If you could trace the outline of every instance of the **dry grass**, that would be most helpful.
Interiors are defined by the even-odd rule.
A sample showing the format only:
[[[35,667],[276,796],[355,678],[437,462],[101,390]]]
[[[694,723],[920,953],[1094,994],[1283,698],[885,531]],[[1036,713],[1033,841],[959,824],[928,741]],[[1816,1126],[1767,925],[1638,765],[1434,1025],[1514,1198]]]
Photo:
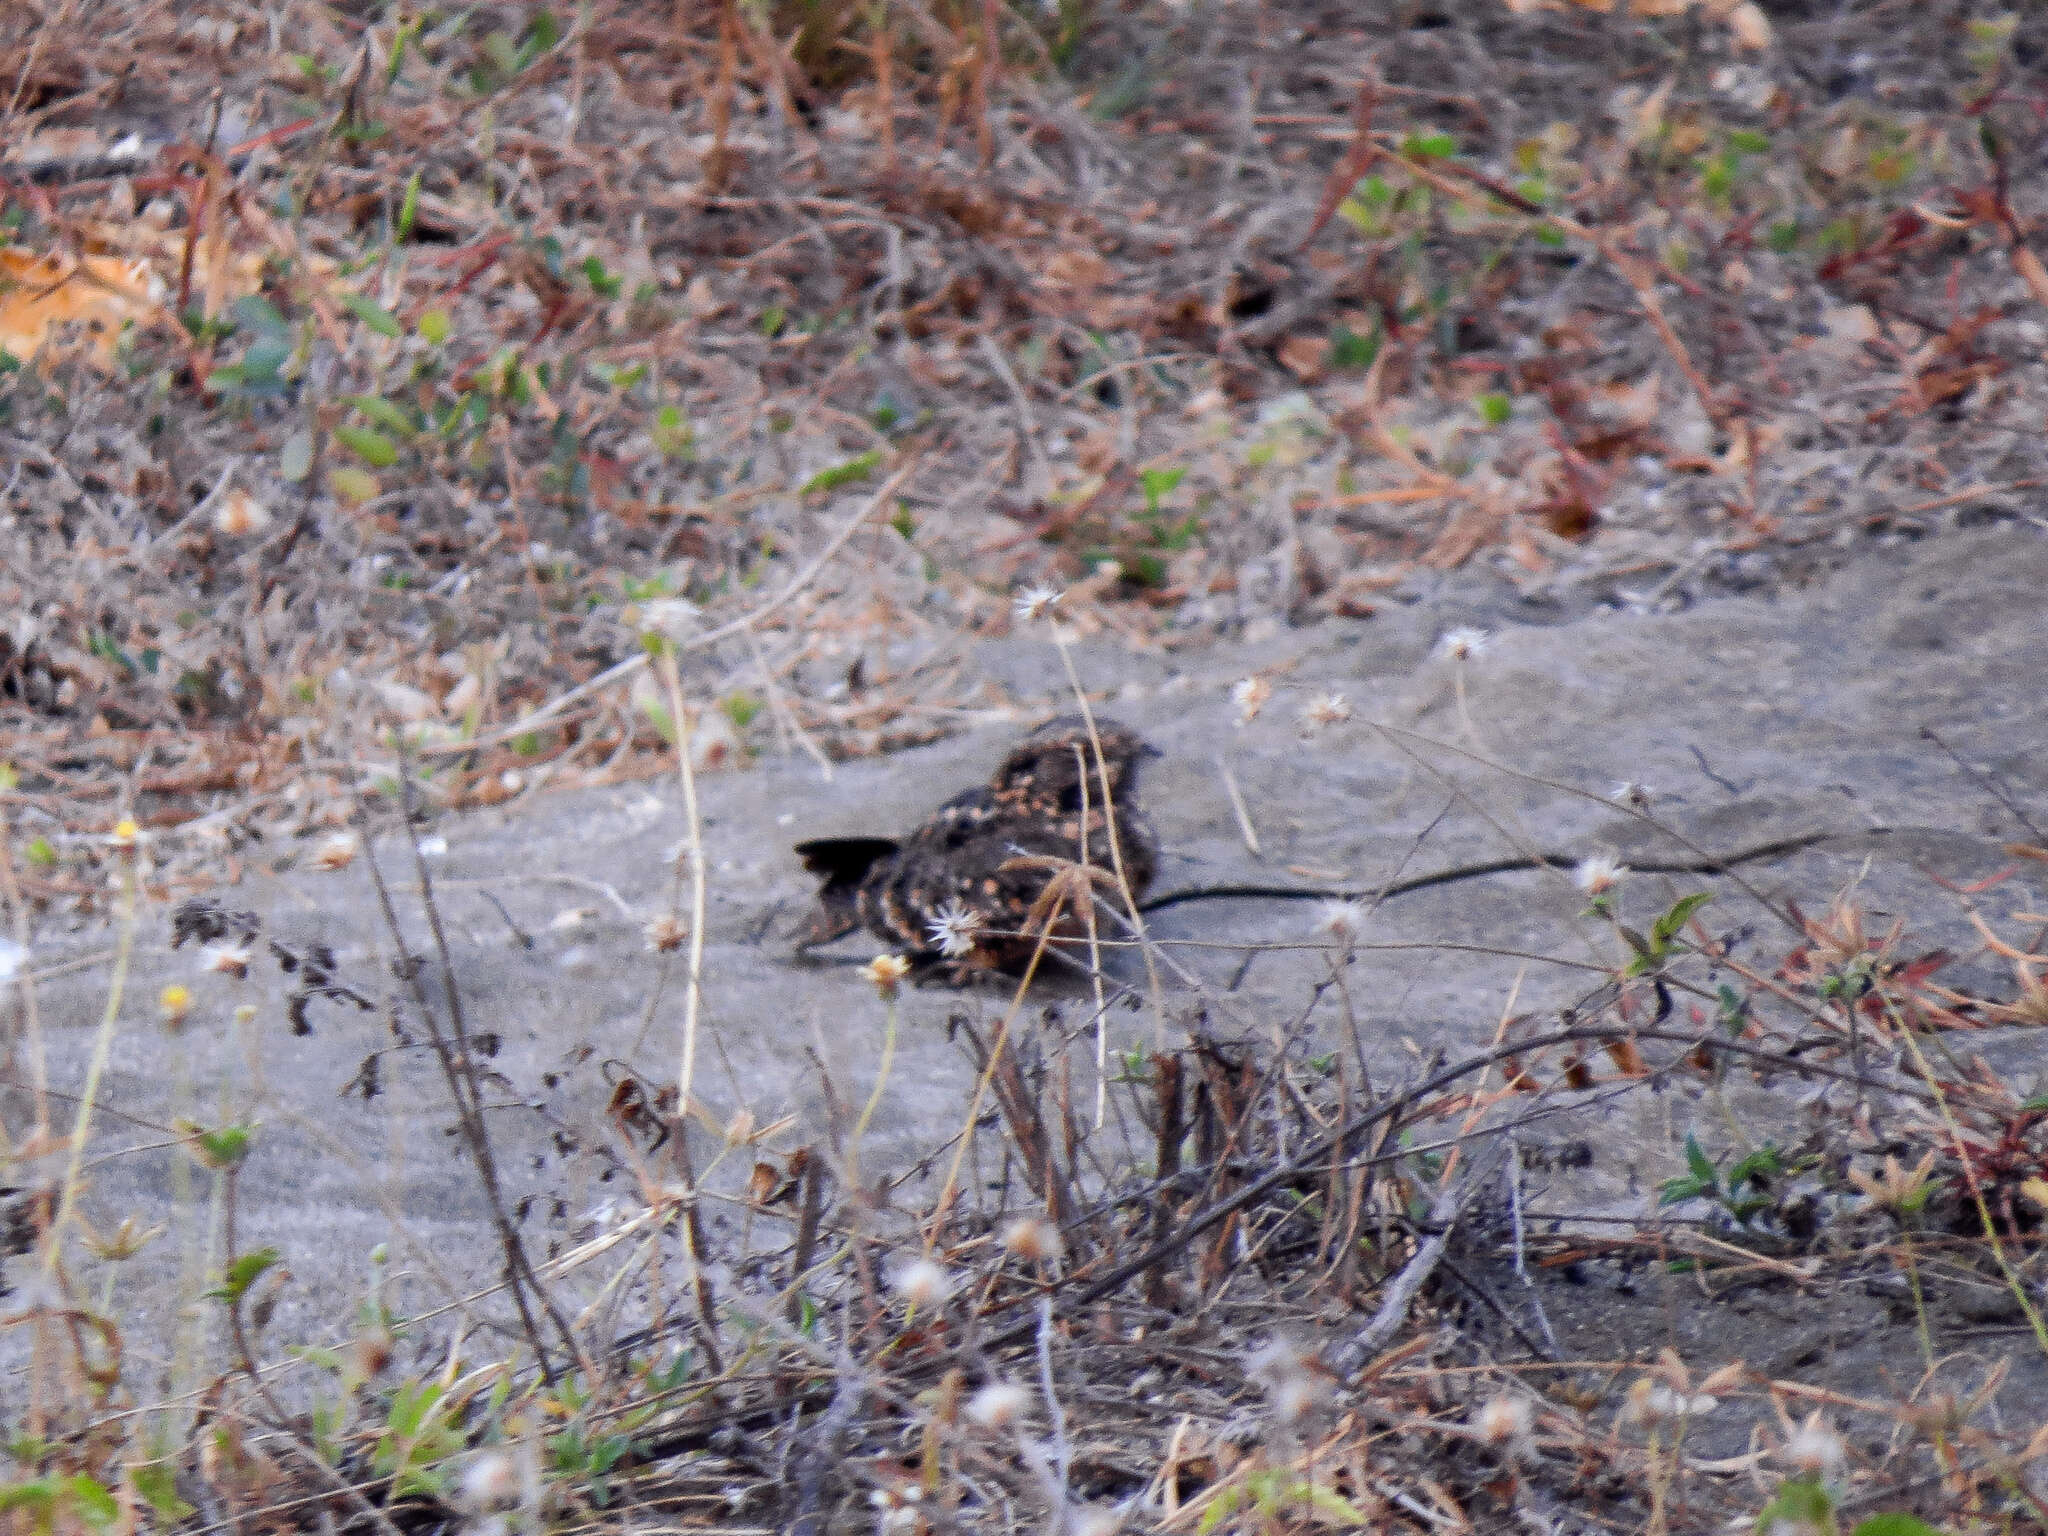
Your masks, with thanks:
[[[255,845],[387,829],[395,802],[478,805],[552,784],[711,768],[761,749],[874,752],[1004,703],[965,662],[970,639],[1007,628],[1019,582],[1084,582],[1105,635],[1144,645],[1369,611],[1414,573],[1490,561],[1529,591],[1595,588],[1646,606],[1798,573],[1802,552],[2002,509],[2040,478],[2040,266],[2028,254],[2040,129],[2010,83],[2042,46],[2031,18],[1943,24],[1879,3],[1784,21],[1762,54],[1704,17],[1379,13],[1304,5],[719,5],[367,17],[312,9],[0,6],[11,238],[40,257],[120,252],[156,274],[140,326],[101,356],[62,349],[1,381],[0,690],[9,911],[108,905],[132,938],[139,895],[182,895]],[[2048,1161],[2041,1105],[1940,1044],[1963,1028],[2043,1020],[2037,945],[1985,932],[2018,973],[2010,998],[1963,996],[1844,897],[1784,923],[1778,966],[1748,963],[1685,907],[1621,922],[1617,897],[1592,892],[1617,941],[1612,969],[1566,1018],[1506,1020],[1492,1049],[1375,1085],[1364,1054],[1306,1050],[1317,1009],[1349,1011],[1350,917],[1326,933],[1330,971],[1298,1019],[1167,1031],[1154,944],[1149,989],[1105,981],[1077,1017],[1013,1005],[995,1033],[959,1029],[985,1091],[931,1161],[954,1171],[924,1209],[862,1172],[860,1090],[810,1142],[737,1111],[707,1130],[686,1032],[674,1081],[621,1083],[605,1162],[636,1198],[580,1248],[537,1263],[502,1206],[481,1087],[489,1072],[436,934],[390,937],[429,958],[400,999],[452,1110],[503,1249],[504,1289],[429,1375],[393,1365],[400,1319],[374,1297],[348,1348],[291,1355],[266,1329],[276,1255],[234,1240],[245,1124],[169,1126],[216,1213],[189,1297],[225,1318],[219,1352],[181,1340],[171,1396],[143,1389],[107,1296],[143,1233],[77,1221],[92,1085],[68,1137],[44,1104],[12,1136],[13,1328],[32,1340],[0,1513],[23,1528],[346,1529],[1442,1529],[1543,1521],[1702,1532],[1741,1516],[1827,1531],[1880,1507],[1975,1529],[2041,1529],[2042,1426],[2000,1417],[2000,1366],[1970,1378],[1936,1351],[1948,1297],[2000,1294],[2042,1352],[2037,1249]],[[1647,1263],[1801,1298],[1900,1277],[1925,1355],[1882,1400],[1726,1362],[1569,1357],[1546,1336],[1544,1272]],[[1514,1131],[1577,1106],[1735,1076],[1795,1080],[1824,1111],[1809,1143],[1698,1148],[1665,1223],[1604,1235],[1525,1222]],[[1734,1401],[1756,1427],[1741,1453],[1695,1454],[1700,1421]],[[1151,1048],[1109,1051],[1108,1010],[1150,1002]],[[148,876],[123,821],[179,832]],[[674,934],[702,939],[703,861]],[[125,126],[165,140],[132,164],[111,153]],[[700,1219],[713,1200],[745,1217],[736,1244]]]
[[[928,737],[1001,700],[965,661],[972,637],[1003,630],[1018,582],[1093,580],[1113,636],[1147,644],[1364,613],[1417,574],[1478,561],[1537,598],[1665,605],[1706,589],[1780,584],[1859,538],[1917,536],[1947,517],[2004,515],[2038,483],[2040,285],[2027,246],[2039,128],[2007,83],[2041,45],[2032,20],[1902,24],[1882,5],[1783,19],[1759,52],[1752,18],[1638,20],[1568,10],[1384,16],[1346,6],[900,4],[585,6],[572,17],[485,9],[382,19],[140,4],[8,10],[6,205],[24,267],[13,289],[30,316],[137,323],[0,383],[8,516],[0,526],[0,694],[37,899],[95,903],[91,843],[125,813],[196,848],[178,871],[346,821],[359,777],[390,777],[394,732],[424,752],[434,804],[489,804],[535,787],[661,772],[666,754],[631,680],[643,619],[687,640],[690,685],[725,702],[699,743],[708,763],[760,750],[862,753]],[[142,264],[137,294],[118,288],[66,264],[98,253]],[[793,594],[769,622],[728,625],[777,588]],[[891,492],[851,529],[846,518],[885,479]]]

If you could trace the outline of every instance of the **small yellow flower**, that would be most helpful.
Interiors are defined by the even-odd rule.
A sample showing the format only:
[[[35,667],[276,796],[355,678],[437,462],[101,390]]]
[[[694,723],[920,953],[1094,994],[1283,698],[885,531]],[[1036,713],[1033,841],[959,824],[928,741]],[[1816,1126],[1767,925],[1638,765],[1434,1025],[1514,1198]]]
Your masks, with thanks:
[[[882,998],[891,998],[895,996],[903,979],[909,975],[910,962],[900,954],[886,953],[877,956],[861,969],[862,976],[876,987]]]
[[[172,983],[162,988],[158,1000],[160,1013],[165,1023],[174,1029],[182,1025],[192,1006],[193,996],[189,988],[179,983]]]
[[[140,829],[133,819],[124,817],[117,822],[108,838],[108,843],[118,849],[133,849],[140,835]]]

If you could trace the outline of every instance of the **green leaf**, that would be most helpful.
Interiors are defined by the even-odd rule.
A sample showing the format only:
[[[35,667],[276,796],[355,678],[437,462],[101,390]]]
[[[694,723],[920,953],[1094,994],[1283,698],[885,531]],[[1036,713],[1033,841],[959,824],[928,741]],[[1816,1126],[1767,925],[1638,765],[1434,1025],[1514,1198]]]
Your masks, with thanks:
[[[876,448],[845,462],[820,471],[803,484],[800,489],[802,493],[835,490],[847,485],[866,481],[882,461],[882,450]]]
[[[1726,1174],[1728,1186],[1732,1189],[1754,1180],[1774,1178],[1782,1173],[1782,1157],[1774,1144],[1766,1144],[1737,1162]]]
[[[341,426],[334,429],[334,437],[373,467],[384,468],[395,464],[399,456],[398,446],[388,437],[373,429]]]
[[[1495,392],[1487,392],[1477,397],[1475,403],[1482,420],[1490,427],[1499,427],[1507,424],[1512,415],[1512,402],[1507,395]]]
[[[329,475],[329,485],[334,494],[343,501],[358,505],[374,499],[379,494],[379,484],[375,477],[360,469],[343,467],[332,470]]]
[[[1653,923],[1651,938],[1652,947],[1660,957],[1694,913],[1712,899],[1711,893],[1697,892],[1680,898],[1670,909]]]
[[[395,239],[402,244],[410,239],[416,220],[421,187],[422,172],[416,168],[407,182],[396,224]]]
[[[1704,1188],[1694,1179],[1689,1176],[1679,1175],[1663,1181],[1658,1186],[1658,1204],[1660,1208],[1708,1196],[1712,1193],[1711,1188]]]
[[[296,484],[304,481],[311,469],[315,440],[309,430],[300,427],[287,438],[280,452],[279,463],[279,475],[287,482]]]
[[[77,1512],[96,1528],[111,1525],[119,1516],[119,1506],[112,1494],[100,1482],[81,1472],[65,1480],[65,1487]]]
[[[137,1493],[165,1525],[175,1525],[195,1513],[195,1509],[178,1495],[173,1471],[167,1463],[158,1460],[133,1465],[131,1475]]]
[[[276,1247],[265,1247],[237,1257],[229,1266],[220,1285],[207,1291],[208,1298],[221,1300],[232,1305],[239,1302],[258,1278],[281,1261],[281,1253]]]
[[[665,458],[687,458],[694,448],[694,430],[679,406],[671,403],[662,405],[657,409],[650,437],[657,451]]]
[[[1684,1148],[1686,1160],[1691,1177],[1708,1190],[1718,1189],[1719,1184],[1718,1171],[1700,1146],[1694,1134],[1688,1132]]]
[[[1872,1516],[1858,1523],[1852,1528],[1851,1536],[1944,1536],[1939,1528],[1932,1526],[1912,1515],[1900,1512],[1887,1512]]]
[[[1333,327],[1330,337],[1331,346],[1329,361],[1333,368],[1362,370],[1370,367],[1377,357],[1383,340],[1376,328],[1372,334],[1362,336],[1340,324]]]
[[[268,336],[288,336],[290,328],[284,316],[268,298],[260,294],[249,294],[236,301],[230,310],[238,325]]]
[[[368,395],[347,396],[347,403],[368,420],[403,436],[410,435],[415,429],[415,422],[402,408],[381,397]]]
[[[665,705],[651,699],[642,700],[641,708],[664,741],[673,747],[677,741],[677,729],[673,717]],[[649,635],[643,638],[660,643],[659,637]]]
[[[596,255],[586,256],[582,266],[583,273],[595,293],[604,298],[616,298],[623,289],[623,278],[608,272],[603,263]]]
[[[1838,1529],[1832,1496],[1817,1481],[1810,1479],[1794,1479],[1782,1484],[1777,1495],[1756,1518],[1754,1529],[1761,1532],[1776,1529],[1802,1529],[1818,1536],[1834,1536]]]
[[[1402,153],[1413,158],[1447,158],[1456,154],[1457,146],[1455,138],[1447,133],[1409,135],[1403,142]]]
[[[1171,493],[1185,477],[1186,469],[1182,465],[1142,470],[1140,476],[1141,487],[1149,510],[1156,513],[1165,496]]]
[[[375,333],[397,340],[402,334],[402,329],[394,316],[379,304],[365,296],[356,294],[342,294],[342,304]]]

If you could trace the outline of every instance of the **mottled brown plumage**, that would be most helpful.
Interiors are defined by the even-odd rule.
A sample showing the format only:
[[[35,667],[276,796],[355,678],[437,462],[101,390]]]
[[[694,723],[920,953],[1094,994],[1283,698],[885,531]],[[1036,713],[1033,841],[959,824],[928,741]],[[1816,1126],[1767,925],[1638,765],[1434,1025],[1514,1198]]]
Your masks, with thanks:
[[[796,846],[808,870],[823,877],[818,903],[799,939],[800,948],[832,941],[862,925],[920,966],[962,976],[978,971],[1022,972],[1039,945],[1031,918],[1050,881],[1063,866],[1082,861],[1109,877],[1119,857],[1133,897],[1143,893],[1157,869],[1157,840],[1137,805],[1137,770],[1156,751],[1120,723],[1098,719],[1099,763],[1085,721],[1070,715],[1041,726],[1008,753],[988,783],[955,795],[905,839],[847,838],[813,840]],[[1054,928],[1055,938],[1085,931],[1072,912]],[[1103,783],[1106,776],[1116,842],[1113,853]]]

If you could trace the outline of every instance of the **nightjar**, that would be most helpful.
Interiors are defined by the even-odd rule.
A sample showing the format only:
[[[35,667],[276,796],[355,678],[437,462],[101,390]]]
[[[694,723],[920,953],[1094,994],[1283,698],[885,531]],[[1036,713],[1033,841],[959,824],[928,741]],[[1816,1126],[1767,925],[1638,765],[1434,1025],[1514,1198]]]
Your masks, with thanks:
[[[1102,891],[1111,892],[1118,857],[1132,896],[1141,896],[1157,871],[1158,841],[1137,805],[1138,769],[1156,751],[1124,725],[1098,718],[1099,764],[1087,725],[1080,716],[1062,716],[1035,730],[1008,753],[988,783],[957,794],[903,840],[860,837],[817,839],[796,846],[808,870],[824,878],[815,908],[798,938],[799,948],[830,942],[863,925],[922,969],[962,979],[981,971],[1023,972],[1038,947],[1038,933],[1027,929],[1050,880],[1062,866],[1083,860],[1101,873]],[[1086,931],[1070,910],[1054,927],[1054,938],[1073,938]],[[1105,937],[1123,937],[1111,924]]]

